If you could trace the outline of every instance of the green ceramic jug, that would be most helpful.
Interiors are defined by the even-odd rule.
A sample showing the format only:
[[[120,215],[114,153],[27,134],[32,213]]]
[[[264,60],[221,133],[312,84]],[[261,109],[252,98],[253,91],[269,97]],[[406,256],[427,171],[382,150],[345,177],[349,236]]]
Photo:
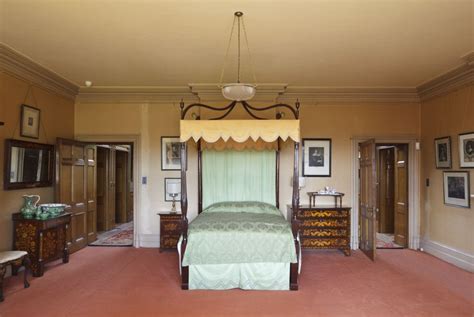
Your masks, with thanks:
[[[23,195],[24,203],[23,207],[20,210],[24,218],[33,218],[37,211],[37,204],[40,200],[40,196],[38,195]]]

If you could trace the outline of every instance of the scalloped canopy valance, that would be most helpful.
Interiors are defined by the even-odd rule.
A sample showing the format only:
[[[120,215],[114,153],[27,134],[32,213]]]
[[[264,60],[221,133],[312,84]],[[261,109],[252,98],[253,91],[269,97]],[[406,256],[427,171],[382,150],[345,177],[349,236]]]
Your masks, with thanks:
[[[289,138],[296,142],[300,142],[300,124],[299,120],[181,120],[180,125],[180,138],[181,142],[185,142],[192,138],[196,143],[201,139],[208,143],[214,143],[220,140],[227,142],[231,138],[234,142],[242,143],[250,139],[255,142],[262,140],[266,142],[274,142],[279,138],[285,141]]]

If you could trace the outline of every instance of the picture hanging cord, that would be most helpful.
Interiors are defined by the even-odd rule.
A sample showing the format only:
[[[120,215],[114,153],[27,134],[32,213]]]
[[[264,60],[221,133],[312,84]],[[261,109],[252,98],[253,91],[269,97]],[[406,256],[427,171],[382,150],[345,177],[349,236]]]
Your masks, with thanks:
[[[37,99],[36,99],[33,88],[34,88],[32,84],[28,84],[28,88],[26,93],[22,104],[26,105],[27,99],[31,91],[32,98],[33,97],[34,104],[37,108],[38,104]],[[18,128],[18,127],[21,123],[21,113],[14,127],[14,129],[11,138],[13,139]],[[45,136],[46,143],[49,143],[45,128],[41,120],[42,116],[40,116],[39,124],[40,128],[42,128],[44,136]]]

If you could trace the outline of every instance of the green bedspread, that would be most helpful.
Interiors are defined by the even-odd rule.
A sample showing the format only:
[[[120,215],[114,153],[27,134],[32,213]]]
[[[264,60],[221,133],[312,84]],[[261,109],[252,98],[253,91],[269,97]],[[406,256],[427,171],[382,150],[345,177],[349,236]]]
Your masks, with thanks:
[[[274,206],[276,213],[261,213],[258,208],[243,212],[233,209],[229,212],[221,211],[214,213],[211,209],[202,213],[189,224],[187,245],[183,260],[183,266],[203,264],[259,263],[296,263],[296,255],[291,226]]]

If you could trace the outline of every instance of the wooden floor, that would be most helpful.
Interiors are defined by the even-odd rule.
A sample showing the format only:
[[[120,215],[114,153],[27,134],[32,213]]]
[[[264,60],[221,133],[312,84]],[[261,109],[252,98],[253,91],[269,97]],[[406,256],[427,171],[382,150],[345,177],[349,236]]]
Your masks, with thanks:
[[[359,252],[355,252],[349,258],[336,251],[327,251],[304,254],[300,290],[296,292],[282,291],[180,291],[177,257],[175,253],[159,253],[157,249],[145,249],[102,247],[89,247],[72,255],[69,264],[54,263],[49,266],[42,278],[31,279],[31,287],[23,290],[20,277],[7,278],[5,288],[6,301],[0,304],[0,317],[21,316],[187,316],[472,316],[474,306],[473,293],[474,275],[423,253],[407,250],[378,250],[379,257],[376,263],[372,263]]]

